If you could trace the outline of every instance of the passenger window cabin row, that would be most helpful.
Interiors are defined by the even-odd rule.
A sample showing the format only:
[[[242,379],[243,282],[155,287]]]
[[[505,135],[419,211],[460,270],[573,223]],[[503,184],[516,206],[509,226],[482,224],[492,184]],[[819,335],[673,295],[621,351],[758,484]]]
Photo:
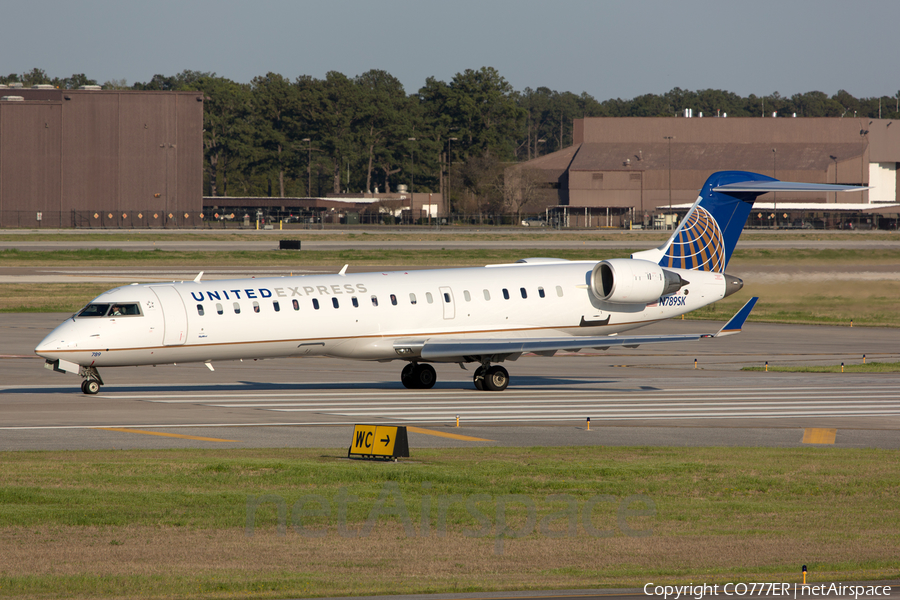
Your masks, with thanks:
[[[224,315],[224,304],[216,302],[215,307],[217,315]],[[254,313],[261,313],[261,308],[258,301],[253,301],[251,307]],[[196,307],[199,316],[205,316],[205,309],[203,303],[198,303]],[[433,304],[434,298],[432,292],[425,292],[425,299],[428,304]],[[509,288],[502,288],[502,295],[505,300],[510,300],[511,296]],[[469,290],[463,290],[463,295],[465,302],[472,302],[472,297]],[[291,306],[295,312],[300,310],[300,302],[296,299],[292,299]],[[235,314],[241,314],[240,302],[234,301],[232,307]],[[417,305],[417,297],[415,293],[409,293],[409,301],[411,305]],[[312,305],[315,310],[319,310],[321,306],[318,298],[311,298]],[[275,312],[281,312],[281,306],[279,300],[273,300],[272,304]],[[528,298],[528,293],[525,287],[520,287],[519,294],[523,300]],[[539,286],[537,290],[538,298],[546,298],[545,288]],[[338,297],[332,296],[331,303],[334,308],[340,308],[340,303]],[[489,289],[483,289],[483,296],[485,301],[491,301],[491,295]],[[398,306],[398,296],[390,293],[390,301],[393,306]],[[452,300],[449,292],[442,292],[444,302],[449,304]],[[359,298],[354,295],[351,299],[351,303],[354,308],[359,308]],[[373,307],[377,307],[379,303],[376,295],[371,295],[370,299]],[[555,290],[558,297],[563,297],[563,290],[561,286],[555,286]]]

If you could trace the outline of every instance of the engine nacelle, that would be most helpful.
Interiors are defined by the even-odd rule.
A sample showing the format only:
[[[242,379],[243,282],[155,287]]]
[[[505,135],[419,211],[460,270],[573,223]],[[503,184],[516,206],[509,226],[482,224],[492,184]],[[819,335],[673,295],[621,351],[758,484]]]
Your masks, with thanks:
[[[648,303],[675,292],[688,283],[676,273],[664,269],[654,262],[638,259],[612,259],[602,261],[593,268],[590,281],[590,289],[593,295],[600,300],[613,303]]]

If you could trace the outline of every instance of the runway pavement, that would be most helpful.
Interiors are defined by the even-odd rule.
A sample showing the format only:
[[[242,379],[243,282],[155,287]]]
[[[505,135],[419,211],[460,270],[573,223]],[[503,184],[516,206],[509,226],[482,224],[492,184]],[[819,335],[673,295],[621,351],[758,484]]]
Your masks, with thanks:
[[[668,347],[559,355],[553,358],[527,357],[506,364],[511,374],[511,387],[502,393],[476,392],[470,374],[455,365],[437,365],[439,382],[433,390],[406,390],[399,382],[400,363],[369,363],[316,358],[216,363],[214,373],[199,365],[106,369],[101,373],[107,383],[96,397],[81,394],[77,377],[49,372],[32,352],[34,345],[66,315],[0,315],[0,332],[4,340],[0,368],[0,450],[51,449],[204,447],[347,447],[354,423],[387,423],[411,426],[410,447],[619,445],[726,446],[773,446],[900,447],[900,375],[743,373],[742,366],[769,364],[833,364],[872,361],[900,361],[897,330],[749,324],[741,335]],[[655,326],[657,332],[715,331],[719,323],[675,321]]]

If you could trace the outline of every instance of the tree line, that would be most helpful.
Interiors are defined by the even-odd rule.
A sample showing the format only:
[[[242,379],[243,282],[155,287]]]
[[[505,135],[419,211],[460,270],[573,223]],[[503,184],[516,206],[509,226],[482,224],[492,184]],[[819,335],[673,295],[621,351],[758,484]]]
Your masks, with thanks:
[[[583,117],[635,117],[678,116],[686,107],[710,117],[723,114],[733,117],[778,116],[900,118],[900,91],[893,97],[856,98],[842,89],[832,96],[816,91],[784,97],[777,94],[742,97],[724,90],[672,90],[660,95],[648,94],[625,100],[619,98],[599,101],[586,93],[558,92],[545,87],[517,91],[491,66],[457,73],[448,83],[429,77],[417,92],[407,93],[399,81],[385,70],[371,70],[352,78],[332,70],[322,80],[303,75],[292,79],[270,72],[243,84],[212,73],[187,70],[173,76],[155,75],[148,82],[105,81],[103,88],[144,90],[201,91],[204,95],[204,194],[212,196],[322,196],[327,193],[393,191],[402,183],[416,192],[450,193],[453,208],[468,212],[519,212],[524,194],[510,187],[535,187],[532,178],[520,176],[517,182],[503,181],[503,166],[556,151],[572,144],[572,120]],[[42,69],[0,77],[0,83],[49,84],[66,89],[98,83],[84,74],[52,79]]]

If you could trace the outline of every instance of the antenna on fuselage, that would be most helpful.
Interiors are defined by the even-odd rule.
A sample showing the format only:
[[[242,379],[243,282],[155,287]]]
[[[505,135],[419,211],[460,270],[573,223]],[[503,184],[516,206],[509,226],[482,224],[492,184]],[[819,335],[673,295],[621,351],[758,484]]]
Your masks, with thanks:
[[[200,271],[196,277],[193,281],[194,282],[199,284],[204,273],[204,271]]]
[[[349,264],[345,264],[338,274],[342,276],[344,276],[345,275],[348,268]]]

